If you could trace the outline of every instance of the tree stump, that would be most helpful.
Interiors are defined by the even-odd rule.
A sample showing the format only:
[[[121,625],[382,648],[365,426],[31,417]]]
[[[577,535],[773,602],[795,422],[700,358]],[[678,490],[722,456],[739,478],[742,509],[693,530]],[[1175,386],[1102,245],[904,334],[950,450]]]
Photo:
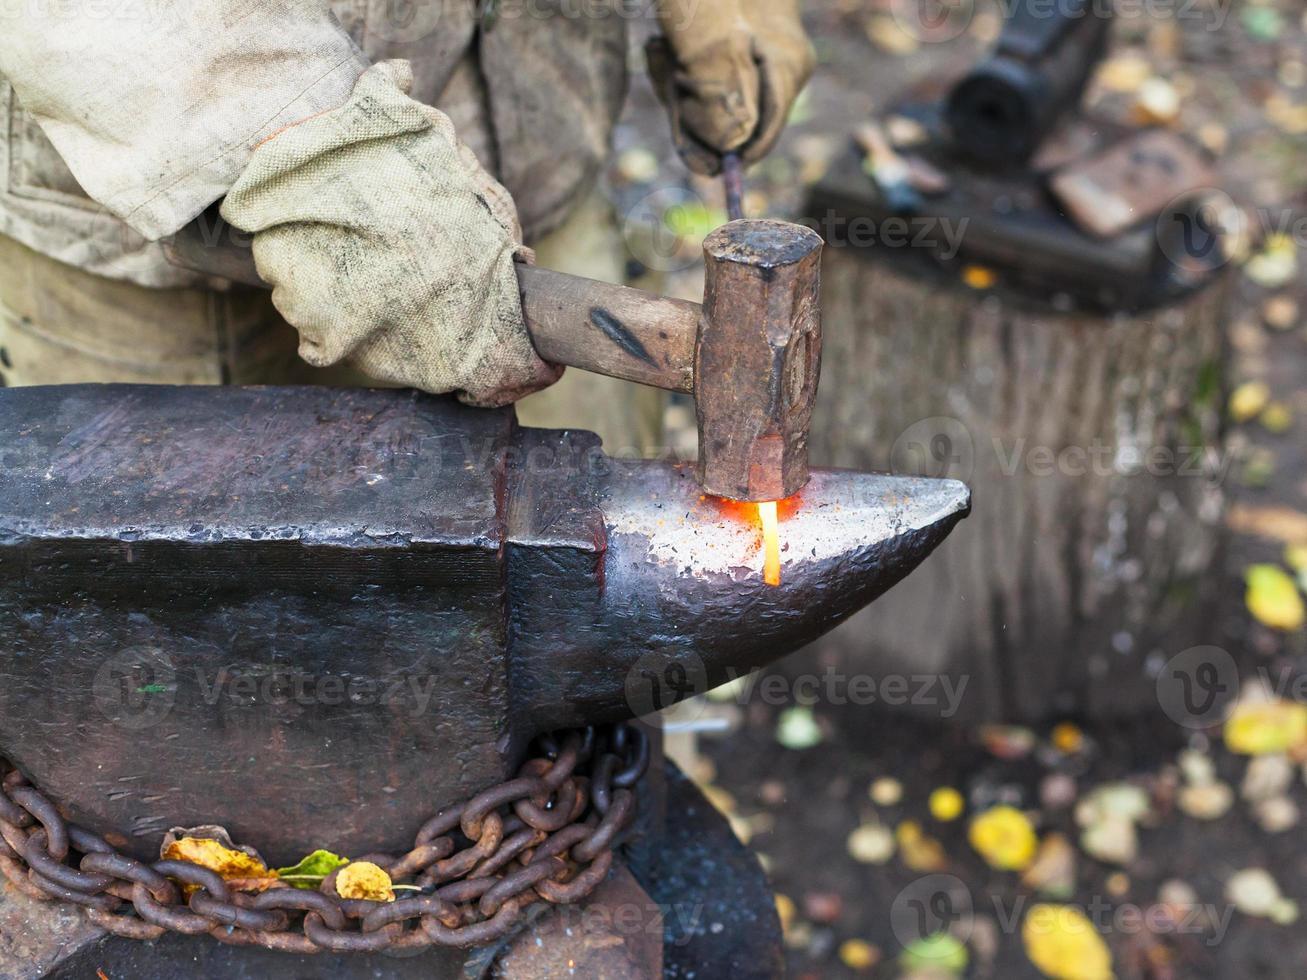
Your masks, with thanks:
[[[823,273],[824,352],[821,391],[810,442],[813,464],[957,477],[973,488],[974,510],[927,563],[883,598],[815,645],[818,664],[845,675],[945,675],[954,689],[966,684],[955,714],[939,692],[911,682],[898,700],[920,713],[978,721],[1031,722],[1055,716],[1108,717],[1157,708],[1156,676],[1169,657],[1208,640],[1209,575],[1220,546],[1224,338],[1222,314],[1228,276],[1164,308],[1138,313],[1061,312],[1018,295],[978,292],[939,271],[877,256],[885,250],[828,248]]]

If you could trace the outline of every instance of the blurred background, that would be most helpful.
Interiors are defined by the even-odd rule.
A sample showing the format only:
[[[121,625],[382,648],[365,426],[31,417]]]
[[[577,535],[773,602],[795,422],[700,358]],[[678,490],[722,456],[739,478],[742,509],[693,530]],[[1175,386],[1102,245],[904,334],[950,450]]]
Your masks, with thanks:
[[[828,237],[824,320],[828,347],[813,463],[957,476],[973,485],[977,510],[913,579],[815,647],[682,706],[666,717],[669,750],[765,862],[775,893],[792,977],[1298,978],[1307,975],[1307,856],[1300,814],[1307,800],[1307,321],[1302,316],[1307,215],[1307,13],[1293,0],[1158,0],[1121,3],[1079,102],[1026,166],[993,178],[938,147],[921,110],[992,50],[1005,22],[1002,4],[808,0],[805,10],[821,62],[777,153],[749,172],[746,214],[807,221]],[[636,80],[607,184],[624,223],[633,278],[650,275],[687,299],[702,295],[697,245],[725,216],[720,186],[684,175],[635,47]],[[1177,204],[1207,232],[1220,231],[1219,254],[1167,247]],[[694,455],[693,407],[674,402],[668,414],[672,454]],[[923,244],[889,242],[893,212],[929,220]],[[1014,212],[1050,218],[1051,240],[1022,225],[1007,242]],[[831,240],[857,214],[868,218],[863,243]],[[1134,173],[1154,150],[1167,156],[1161,178]],[[1095,228],[1125,199],[1132,217],[1119,227]],[[948,217],[974,222],[954,242]]]

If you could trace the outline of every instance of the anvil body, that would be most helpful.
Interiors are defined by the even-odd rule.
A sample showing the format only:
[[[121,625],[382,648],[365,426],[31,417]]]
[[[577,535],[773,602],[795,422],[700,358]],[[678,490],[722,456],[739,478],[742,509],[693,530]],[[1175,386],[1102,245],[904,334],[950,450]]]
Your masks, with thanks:
[[[672,665],[699,690],[793,650],[865,605],[918,564],[967,511],[967,491],[957,483],[821,471],[785,508],[785,584],[777,590],[762,583],[758,528],[747,516],[699,493],[692,465],[610,460],[591,434],[518,428],[513,412],[477,410],[410,392],[303,388],[199,388],[76,386],[0,391],[0,749],[79,822],[150,858],[168,827],[218,823],[280,863],[321,845],[348,854],[405,848],[426,816],[513,773],[530,738],[547,730],[632,716],[692,691],[642,693]]]

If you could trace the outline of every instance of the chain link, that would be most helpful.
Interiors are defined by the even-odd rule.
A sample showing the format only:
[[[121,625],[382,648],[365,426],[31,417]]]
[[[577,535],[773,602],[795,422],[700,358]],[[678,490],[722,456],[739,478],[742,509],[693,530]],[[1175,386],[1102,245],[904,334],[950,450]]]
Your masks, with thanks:
[[[82,906],[88,919],[112,934],[149,941],[169,932],[210,935],[219,941],[295,953],[362,952],[435,946],[466,948],[492,943],[511,932],[526,907],[538,901],[569,905],[587,897],[608,874],[619,835],[631,824],[636,809],[633,788],[648,767],[649,747],[645,734],[633,726],[620,725],[543,737],[538,743],[543,754],[524,763],[516,777],[435,815],[418,830],[413,848],[402,855],[369,854],[357,859],[379,864],[397,885],[408,885],[393,903],[344,899],[335,892],[336,871],[326,877],[318,891],[295,888],[281,881],[255,895],[235,889],[217,873],[191,862],[168,860],[146,863],[120,853],[103,839],[63,819],[56,806],[5,760],[0,762],[0,872],[22,893],[41,901],[67,901]]]

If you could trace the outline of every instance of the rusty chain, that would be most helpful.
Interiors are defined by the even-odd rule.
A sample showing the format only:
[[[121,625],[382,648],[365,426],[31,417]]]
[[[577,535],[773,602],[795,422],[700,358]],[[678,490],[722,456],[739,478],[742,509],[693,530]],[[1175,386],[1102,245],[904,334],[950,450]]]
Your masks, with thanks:
[[[303,954],[478,946],[496,941],[513,929],[525,908],[538,901],[567,905],[586,898],[608,874],[617,840],[635,816],[634,787],[648,766],[649,748],[645,735],[634,726],[620,725],[598,730],[592,728],[538,740],[543,754],[524,763],[516,777],[432,817],[418,830],[413,849],[402,855],[369,854],[357,858],[383,867],[397,885],[413,885],[392,902],[340,898],[334,888],[337,871],[327,876],[317,891],[291,887],[282,882],[254,895],[238,891],[213,870],[183,860],[144,862],[120,853],[102,838],[64,820],[53,803],[30,784],[22,774],[0,758],[0,871],[17,889],[36,900],[68,901],[84,907],[88,919],[113,934],[150,941],[170,931],[188,934],[207,933],[221,942]]]

